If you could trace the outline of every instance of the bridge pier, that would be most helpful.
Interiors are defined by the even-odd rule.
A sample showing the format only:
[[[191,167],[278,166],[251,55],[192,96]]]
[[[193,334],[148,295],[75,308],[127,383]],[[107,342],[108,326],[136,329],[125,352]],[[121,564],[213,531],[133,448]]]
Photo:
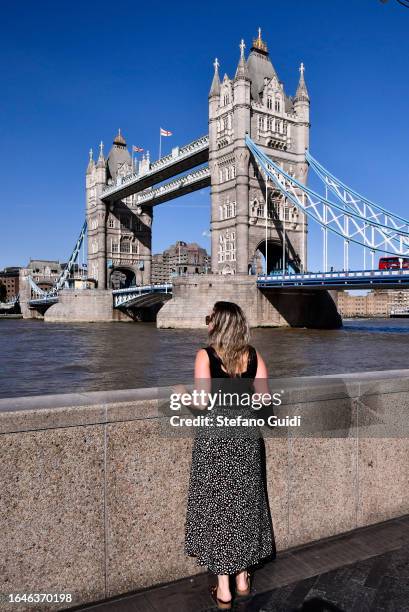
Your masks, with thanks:
[[[31,297],[31,289],[30,285],[28,281],[28,276],[30,276],[31,272],[28,268],[21,268],[19,272],[19,300],[21,312],[23,319],[43,319],[43,314],[36,310],[29,307],[29,301]]]
[[[256,287],[256,276],[236,274],[228,277],[221,275],[202,275],[175,279],[173,286],[173,298],[162,307],[157,316],[157,328],[194,328],[205,327],[205,316],[210,313],[214,303],[219,300],[231,301],[240,305],[248,318],[251,327],[282,326],[333,329],[343,326],[333,298],[328,291],[303,289],[295,290],[278,289],[261,291]]]
[[[131,320],[120,312],[114,311],[112,301],[112,291],[108,290],[96,290],[92,289],[70,290],[60,290],[59,297],[59,302],[53,305],[45,312],[44,319],[47,322],[63,322],[67,323],[78,322],[110,322],[116,320],[121,320],[122,317],[127,320]]]

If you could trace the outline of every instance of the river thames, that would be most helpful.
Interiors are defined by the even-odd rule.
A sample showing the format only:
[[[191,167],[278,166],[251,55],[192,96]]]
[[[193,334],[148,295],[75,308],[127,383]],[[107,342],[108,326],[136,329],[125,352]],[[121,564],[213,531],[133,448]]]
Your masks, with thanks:
[[[5,397],[156,386],[191,381],[195,352],[206,343],[206,330],[157,330],[154,324],[119,323],[67,324],[47,324],[41,321],[0,320],[0,397]],[[252,342],[264,357],[271,377],[329,374],[406,368],[409,361],[409,320],[373,319],[344,321],[344,327],[339,330],[316,330],[281,328],[260,328],[252,330]]]

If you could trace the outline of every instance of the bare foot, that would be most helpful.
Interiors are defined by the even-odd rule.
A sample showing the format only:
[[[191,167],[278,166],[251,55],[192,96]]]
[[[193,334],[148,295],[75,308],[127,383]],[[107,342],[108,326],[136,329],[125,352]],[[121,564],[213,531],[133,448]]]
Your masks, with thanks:
[[[229,602],[232,598],[229,588],[223,587],[218,586],[216,594],[217,598],[225,602]]]
[[[243,591],[247,589],[249,585],[248,580],[248,575],[246,570],[243,571],[236,575],[236,585],[239,590]]]

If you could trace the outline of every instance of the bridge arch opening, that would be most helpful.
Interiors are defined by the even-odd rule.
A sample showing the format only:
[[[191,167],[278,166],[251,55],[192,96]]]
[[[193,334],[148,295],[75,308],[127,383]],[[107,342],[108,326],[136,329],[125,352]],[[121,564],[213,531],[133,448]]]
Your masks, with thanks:
[[[118,267],[113,269],[110,275],[110,287],[113,289],[121,289],[136,286],[136,275],[134,271],[130,269],[123,267]]]
[[[284,266],[283,265],[283,248],[282,244],[274,240],[267,240],[267,246],[265,241],[261,241],[256,248],[252,263],[249,266],[249,273],[258,274],[262,274],[266,273],[271,275],[280,274],[284,271],[286,273],[294,273],[299,271],[297,264],[294,261],[286,248]],[[267,252],[267,267],[266,264],[266,250]]]

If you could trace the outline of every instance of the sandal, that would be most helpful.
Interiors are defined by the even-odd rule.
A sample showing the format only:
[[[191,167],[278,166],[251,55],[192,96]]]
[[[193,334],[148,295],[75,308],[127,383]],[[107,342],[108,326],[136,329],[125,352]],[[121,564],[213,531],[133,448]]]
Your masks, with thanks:
[[[210,593],[214,602],[215,602],[219,610],[231,610],[232,603],[232,599],[228,601],[227,602],[222,600],[217,597],[217,585],[213,585],[210,589]]]
[[[246,571],[247,585],[248,585],[246,589],[242,590],[241,590],[236,587],[236,596],[239,597],[244,597],[250,595],[251,589],[251,576],[250,572]]]

